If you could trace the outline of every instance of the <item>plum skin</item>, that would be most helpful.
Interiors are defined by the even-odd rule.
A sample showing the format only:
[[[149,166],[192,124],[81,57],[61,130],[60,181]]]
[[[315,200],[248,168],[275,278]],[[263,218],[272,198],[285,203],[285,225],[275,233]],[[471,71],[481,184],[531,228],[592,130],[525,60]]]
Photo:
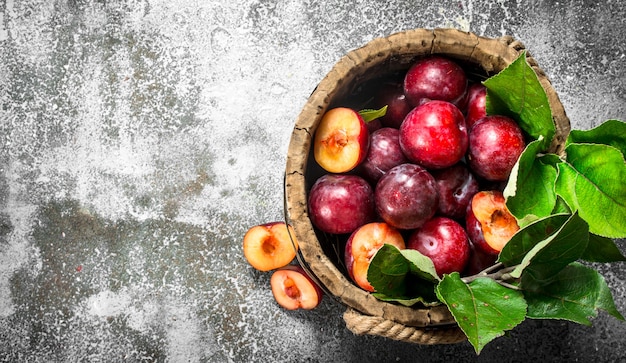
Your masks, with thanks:
[[[471,169],[479,176],[490,181],[506,181],[510,175],[512,169],[521,154],[525,150],[526,145],[523,133],[518,124],[512,119],[506,116],[498,115],[488,115],[478,120],[471,128],[469,132],[469,145],[467,155],[468,163]]]
[[[351,233],[360,226],[373,221],[376,216],[374,201],[374,190],[367,181],[359,176],[347,174],[325,174],[316,181],[309,192],[308,203],[310,219],[314,226],[325,232],[333,234],[344,234]]]
[[[436,211],[439,197],[434,177],[424,168],[416,164],[404,163],[393,168],[379,180],[375,187],[374,194],[376,210],[381,218],[390,225],[399,229],[411,229],[418,228],[429,219],[433,217]]]
[[[378,104],[378,108],[385,106],[387,106],[386,114],[380,118],[381,123],[383,127],[389,127],[399,129],[405,117],[414,108],[408,101],[404,93],[403,85],[400,81],[399,83],[387,83],[382,86],[377,95]]]
[[[470,250],[470,255],[465,269],[463,275],[469,276],[477,274],[496,263],[498,255],[486,252],[475,245],[470,238],[469,240]]]
[[[442,215],[450,217],[457,220],[462,220],[466,214],[467,206],[474,195],[478,192],[480,187],[477,180],[468,168],[466,164],[460,162],[448,168],[437,170],[431,172],[436,181],[439,194],[439,202],[437,212]]]
[[[469,260],[470,254],[470,248],[469,239],[463,227],[457,222],[449,218],[437,216],[427,221],[423,226],[412,233],[407,242],[407,248],[416,250],[428,257],[432,260],[436,271],[440,277],[453,272],[462,272],[465,268]]]
[[[465,97],[468,82],[466,74],[462,67],[453,60],[440,56],[431,56],[418,61],[411,66],[405,75],[404,82],[404,94],[411,105],[416,106],[420,104],[424,99],[448,101],[458,105]]]
[[[466,125],[468,129],[472,127],[479,119],[487,115],[486,112],[486,95],[487,91],[485,86],[480,83],[474,83],[469,87],[468,92],[468,99],[466,109]]]
[[[382,176],[392,168],[398,165],[408,162],[408,160],[402,151],[399,142],[399,130],[393,128],[385,127],[373,132],[370,136],[370,145],[367,156],[360,166],[367,179],[374,183],[378,181]]]
[[[458,162],[464,157],[468,147],[468,134],[463,113],[454,105],[445,101],[429,101],[413,109],[406,117],[400,128],[400,146],[409,160],[429,169],[440,169],[452,166]]]

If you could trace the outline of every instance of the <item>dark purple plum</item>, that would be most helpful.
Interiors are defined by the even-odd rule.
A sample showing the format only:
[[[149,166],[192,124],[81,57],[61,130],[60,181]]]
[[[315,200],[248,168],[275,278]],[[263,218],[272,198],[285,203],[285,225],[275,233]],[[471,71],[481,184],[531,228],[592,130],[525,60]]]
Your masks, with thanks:
[[[399,129],[404,119],[413,107],[408,101],[404,93],[402,83],[385,83],[381,88],[377,94],[377,103],[378,107],[387,106],[386,115],[380,118],[383,127],[390,127]]]
[[[435,215],[439,198],[435,180],[427,170],[416,164],[405,163],[394,167],[381,177],[376,186],[374,193],[376,208],[379,216],[390,225],[399,229],[411,229],[418,228]]]
[[[380,118],[379,118],[366,122],[366,127],[370,135],[377,130],[378,130],[383,127],[383,126],[382,122]]]
[[[439,201],[437,213],[458,220],[464,218],[469,203],[474,194],[479,191],[479,183],[464,163],[460,162],[448,168],[437,170],[431,172],[436,181],[439,195]]]
[[[469,276],[477,274],[489,267],[495,264],[497,259],[497,254],[493,254],[485,252],[479,248],[477,248],[471,240],[469,240],[470,248],[470,255],[465,269],[463,273],[464,276]]]
[[[408,162],[399,144],[399,130],[394,128],[385,127],[373,132],[370,136],[370,146],[366,157],[361,166],[363,172],[367,179],[373,183],[377,182],[385,173],[395,166]]]
[[[373,190],[369,183],[361,177],[354,175],[325,174],[316,181],[310,191],[308,201],[310,219],[314,226],[325,232],[335,234],[344,234],[351,233],[359,227],[374,220],[376,216]]]
[[[459,64],[452,60],[441,56],[433,56],[417,61],[407,72],[404,79],[404,94],[411,105],[416,106],[421,103],[421,99],[440,100],[451,102],[458,105],[464,99],[467,88],[467,77],[464,70]]]

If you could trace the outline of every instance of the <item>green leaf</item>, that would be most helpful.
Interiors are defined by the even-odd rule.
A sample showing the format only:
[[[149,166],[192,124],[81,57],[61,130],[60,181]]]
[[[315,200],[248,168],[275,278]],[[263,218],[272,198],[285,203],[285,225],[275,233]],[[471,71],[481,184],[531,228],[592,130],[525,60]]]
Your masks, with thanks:
[[[558,164],[558,174],[556,182],[556,191],[565,201],[572,210],[578,210],[582,218],[586,220],[592,233],[609,238],[626,238],[626,163],[622,154],[619,150],[611,146],[598,144],[582,144],[574,143],[566,146],[567,160]]]
[[[555,133],[555,128],[550,107],[547,96],[536,74],[526,59],[526,51],[523,51],[517,59],[506,68],[483,82],[487,89],[486,108],[488,114],[499,114],[509,116],[516,120],[522,129],[535,139],[539,139],[540,135],[544,137],[543,145],[547,148]]]
[[[520,229],[507,243],[499,254],[498,261],[503,263],[506,266],[512,266],[520,264],[527,253],[535,247],[539,243],[543,241],[547,241],[549,237],[553,236],[570,218],[570,214],[555,214],[535,221]]]
[[[567,204],[563,199],[563,198],[558,195],[557,194],[557,198],[556,202],[555,207],[553,210],[552,214],[561,214],[563,213],[568,214],[572,214],[572,211]]]
[[[412,249],[401,250],[392,245],[386,244],[380,248],[372,259],[369,266],[367,278],[370,283],[379,294],[387,299],[395,299],[402,302],[406,305],[417,298],[422,298],[426,303],[434,301],[435,297],[433,291],[434,283],[439,281],[434,265],[431,259]]]
[[[603,310],[621,321],[625,319],[616,308],[610,291],[603,277],[596,271],[579,263],[574,262],[558,273],[550,284],[543,284],[532,281],[521,280],[525,290],[524,294],[528,305],[527,317],[537,319],[563,319],[586,325],[591,325],[589,317],[596,317],[598,309]]]
[[[607,120],[595,128],[588,130],[571,130],[571,131],[566,142],[566,146],[573,143],[583,143],[602,144],[612,146],[618,149],[624,155],[626,155],[626,123],[619,120]]]
[[[531,250],[526,253],[521,262],[510,274],[513,278],[519,278],[524,274],[536,281],[549,282],[560,271],[566,266],[572,262],[578,260],[586,250],[589,238],[589,232],[587,223],[575,212],[554,234],[536,244]]]
[[[385,116],[387,109],[388,105],[386,105],[381,108],[376,110],[377,109],[364,109],[359,111],[358,113],[360,114],[364,121],[366,123],[382,117]]]
[[[437,286],[436,292],[440,300],[446,304],[459,326],[467,336],[469,341],[473,346],[478,355],[487,343],[500,336],[504,335],[505,331],[512,329],[524,320],[526,313],[526,303],[522,293],[505,287],[490,278],[478,278],[468,284],[463,282],[457,272],[444,277]]]
[[[426,282],[416,285],[414,285],[420,288],[413,289],[409,296],[402,296],[392,297],[376,292],[372,293],[373,296],[382,301],[398,303],[405,306],[412,306],[417,304],[421,304],[428,307],[432,306],[441,305],[441,303],[436,296],[434,288],[435,288],[435,284]],[[408,297],[410,296],[417,296],[415,297]]]
[[[406,276],[410,270],[410,262],[401,254],[399,249],[392,245],[384,244],[377,252],[370,262],[367,274],[367,279],[377,292],[388,296],[399,297],[405,296],[406,292]]]
[[[581,257],[582,260],[593,262],[607,263],[612,262],[626,261],[626,257],[621,252],[613,240],[605,237],[598,236],[594,234],[589,234],[589,242],[587,248]]]
[[[536,219],[550,215],[554,209],[556,204],[556,193],[554,189],[554,185],[557,175],[557,171],[555,167],[549,164],[544,163],[536,156],[541,150],[543,146],[543,136],[538,139],[528,144],[513,168],[507,184],[503,192],[508,209],[516,218],[521,227]]]
[[[409,307],[418,304],[422,304],[428,307],[439,305],[441,303],[437,300],[436,302],[431,301],[427,301],[421,297],[414,298],[402,297],[389,297],[383,294],[375,292],[371,294],[379,300],[387,302],[396,303]]]
[[[498,257],[498,262],[502,262],[506,266],[513,266],[521,263],[526,254],[531,250],[539,243],[546,240],[563,226],[567,222],[570,217],[570,213],[560,213],[543,218],[533,222],[519,230],[503,248]],[[626,257],[621,252],[612,239],[599,236],[590,233],[588,237],[588,244],[580,259],[592,262],[598,262],[602,263],[626,261]]]
[[[410,263],[410,269],[411,273],[425,280],[433,282],[437,282],[440,280],[433,263],[430,258],[422,254],[418,251],[414,249],[404,249],[399,251]]]
[[[540,157],[541,162],[547,165],[550,165],[556,168],[557,164],[563,161],[561,159],[558,155],[554,154],[545,154]]]

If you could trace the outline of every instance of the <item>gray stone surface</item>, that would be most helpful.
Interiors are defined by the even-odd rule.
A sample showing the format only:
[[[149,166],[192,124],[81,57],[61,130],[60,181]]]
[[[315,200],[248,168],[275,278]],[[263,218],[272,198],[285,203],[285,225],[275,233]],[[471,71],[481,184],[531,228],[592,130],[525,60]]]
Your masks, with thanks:
[[[590,327],[558,321],[528,321],[492,343],[477,357],[470,345],[419,346],[376,337],[358,337],[346,329],[341,315],[345,308],[328,298],[313,312],[286,312],[276,305],[269,289],[269,274],[253,271],[240,252],[243,233],[252,225],[282,218],[282,178],[287,146],[295,118],[314,87],[344,53],[376,37],[411,28],[455,27],[490,36],[510,35],[522,40],[552,80],[576,129],[587,129],[609,118],[626,119],[626,37],[623,31],[626,4],[622,1],[401,1],[355,1],[267,0],[199,1],[135,0],[119,1],[3,0],[0,9],[0,362],[261,362],[564,361],[626,362],[625,324],[601,312]],[[612,290],[618,310],[626,314],[626,265],[598,266]]]

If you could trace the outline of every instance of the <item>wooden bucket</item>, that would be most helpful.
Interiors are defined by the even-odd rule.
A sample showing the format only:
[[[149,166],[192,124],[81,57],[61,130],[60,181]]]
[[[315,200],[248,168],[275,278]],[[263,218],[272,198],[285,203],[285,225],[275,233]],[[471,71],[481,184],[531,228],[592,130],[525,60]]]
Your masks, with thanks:
[[[362,47],[351,51],[340,59],[316,87],[297,118],[288,149],[285,177],[285,218],[293,227],[300,249],[298,255],[299,262],[329,295],[347,307],[343,317],[348,328],[354,333],[384,336],[392,339],[421,344],[449,344],[467,340],[445,305],[430,308],[422,307],[409,307],[381,301],[351,282],[343,263],[342,249],[346,241],[341,237],[329,235],[315,229],[309,218],[307,207],[307,198],[309,189],[322,172],[312,157],[312,139],[324,113],[350,97],[366,82],[395,73],[403,73],[418,59],[435,53],[454,59],[471,71],[474,78],[484,79],[504,69],[516,59],[525,48],[523,44],[509,36],[497,38],[488,38],[453,29],[415,29],[393,34],[387,37],[374,39]],[[556,134],[551,147],[553,152],[561,152],[570,127],[570,122],[560,101],[548,78],[527,51],[527,60],[535,71],[547,94],[556,127]]]

